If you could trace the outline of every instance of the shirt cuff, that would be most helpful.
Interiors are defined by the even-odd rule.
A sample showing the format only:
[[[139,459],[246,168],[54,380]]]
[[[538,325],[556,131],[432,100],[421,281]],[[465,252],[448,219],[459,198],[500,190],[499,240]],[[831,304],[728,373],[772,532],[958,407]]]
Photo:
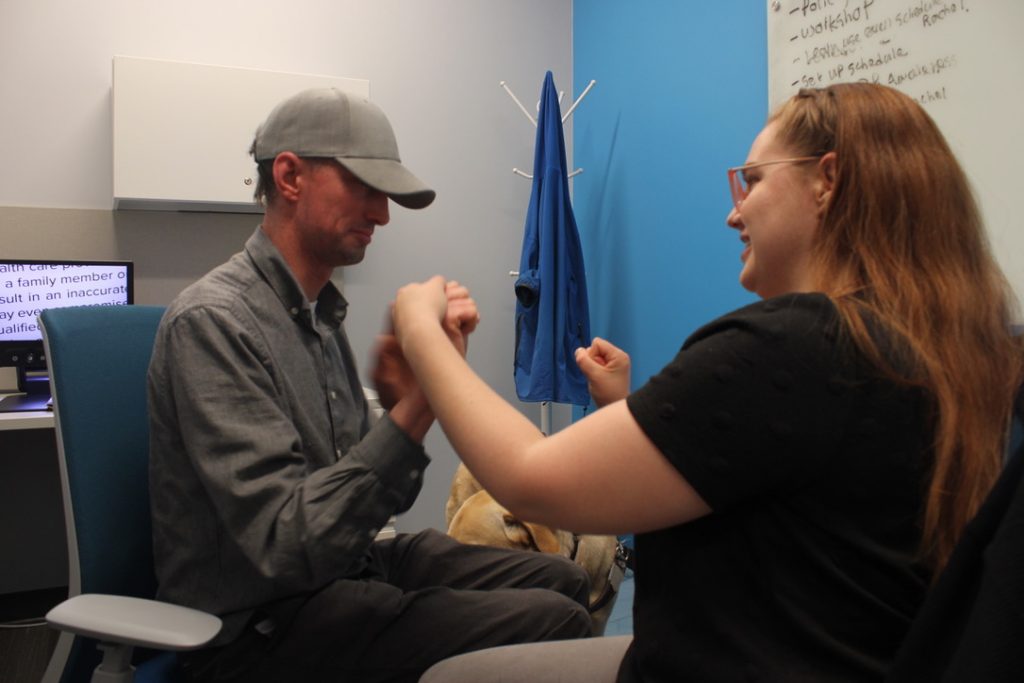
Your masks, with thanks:
[[[358,449],[366,460],[368,465],[376,472],[381,482],[404,492],[409,490],[409,486],[418,484],[422,478],[424,469],[430,464],[430,459],[421,445],[411,439],[386,413],[380,419],[361,441]]]

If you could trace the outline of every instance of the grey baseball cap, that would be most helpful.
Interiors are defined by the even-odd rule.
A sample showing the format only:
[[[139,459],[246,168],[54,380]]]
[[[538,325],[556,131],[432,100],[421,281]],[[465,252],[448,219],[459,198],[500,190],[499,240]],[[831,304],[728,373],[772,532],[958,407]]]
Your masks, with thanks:
[[[350,94],[336,88],[318,88],[303,91],[278,104],[257,131],[253,151],[256,162],[271,159],[288,150],[301,157],[317,157],[334,158],[365,184],[384,193],[397,203],[410,209],[421,209],[432,203],[437,194],[402,165],[393,129],[383,111],[376,105],[362,97]]]

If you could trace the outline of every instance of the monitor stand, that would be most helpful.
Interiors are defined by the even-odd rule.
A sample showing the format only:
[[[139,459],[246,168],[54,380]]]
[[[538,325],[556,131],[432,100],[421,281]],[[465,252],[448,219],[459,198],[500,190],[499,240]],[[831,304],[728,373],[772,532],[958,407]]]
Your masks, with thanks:
[[[20,393],[8,395],[0,399],[0,413],[13,412],[41,411],[52,410],[52,405],[49,381],[47,373],[25,373],[19,370],[19,387]]]

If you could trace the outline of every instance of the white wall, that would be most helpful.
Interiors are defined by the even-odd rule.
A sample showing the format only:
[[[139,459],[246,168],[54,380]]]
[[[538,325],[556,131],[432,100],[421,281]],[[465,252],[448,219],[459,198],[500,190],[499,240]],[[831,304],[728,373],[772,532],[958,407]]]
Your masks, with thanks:
[[[514,297],[508,271],[517,267],[529,182],[511,174],[511,167],[531,167],[534,130],[497,83],[506,79],[524,102],[535,103],[546,70],[552,70],[559,88],[571,89],[571,0],[294,0],[289,3],[194,0],[106,0],[86,3],[67,0],[0,0],[0,237],[0,251],[6,257],[127,258],[136,261],[138,303],[166,304],[179,290],[239,249],[258,221],[255,216],[111,211],[110,71],[113,54],[283,71],[368,78],[373,99],[386,110],[396,131],[404,161],[439,192],[433,207],[419,213],[393,206],[391,224],[378,231],[365,262],[342,273],[351,307],[348,328],[358,358],[366,360],[394,290],[407,281],[441,273],[469,284],[483,312],[483,323],[471,341],[470,362],[504,397],[514,398],[512,375]],[[443,505],[456,459],[437,427],[428,435],[427,449],[435,457],[419,502],[398,524],[401,531],[443,525]],[[537,406],[527,405],[523,411],[534,417]]]

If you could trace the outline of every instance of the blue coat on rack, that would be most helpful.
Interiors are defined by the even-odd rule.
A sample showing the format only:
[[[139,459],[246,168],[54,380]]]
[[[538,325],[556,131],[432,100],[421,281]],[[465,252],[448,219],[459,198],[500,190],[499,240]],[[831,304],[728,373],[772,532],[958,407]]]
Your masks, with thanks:
[[[517,395],[522,401],[550,401],[584,406],[590,403],[586,380],[574,361],[574,349],[591,343],[585,270],[578,232],[570,200],[561,114],[551,71],[546,74],[542,89],[537,129],[532,190],[527,215],[518,278],[514,286],[517,299],[515,320],[516,350],[514,366]]]

